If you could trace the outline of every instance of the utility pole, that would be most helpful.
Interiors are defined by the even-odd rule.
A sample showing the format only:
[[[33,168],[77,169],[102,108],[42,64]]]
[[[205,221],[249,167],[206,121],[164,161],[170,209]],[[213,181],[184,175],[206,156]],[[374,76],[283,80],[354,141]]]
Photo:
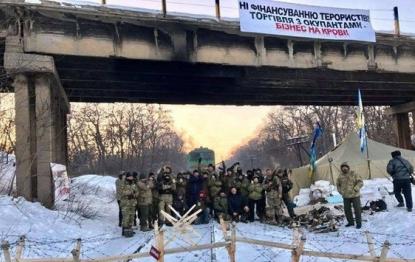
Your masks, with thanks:
[[[297,136],[299,137],[295,137],[289,138],[287,140],[288,144],[285,146],[289,147],[293,147],[296,149],[297,155],[298,158],[301,166],[303,166],[304,165],[301,152],[301,148],[309,157],[310,155],[310,154],[305,148],[303,145],[305,143],[309,143],[309,137],[307,136]]]

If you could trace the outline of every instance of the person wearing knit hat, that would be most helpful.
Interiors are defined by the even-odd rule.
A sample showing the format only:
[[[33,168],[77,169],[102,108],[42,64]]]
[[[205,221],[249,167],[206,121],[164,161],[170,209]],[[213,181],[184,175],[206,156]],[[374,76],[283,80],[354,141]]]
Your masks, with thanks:
[[[140,215],[140,230],[144,232],[151,230],[150,227],[151,222],[150,215],[151,207],[153,199],[152,198],[152,189],[154,188],[154,184],[152,180],[148,179],[147,175],[144,173],[139,174],[139,179],[137,183],[137,186],[139,190],[139,193],[137,201],[138,203],[138,207]]]
[[[126,237],[131,237],[135,234],[132,228],[137,204],[138,190],[136,184],[134,183],[134,179],[133,174],[128,172],[124,183],[122,187],[120,204],[123,218],[122,223],[122,235]]]
[[[263,185],[259,182],[259,177],[257,173],[254,176],[253,181],[252,179],[251,184],[248,188],[248,195],[249,213],[250,211],[249,220],[250,222],[254,222],[255,214],[255,206],[256,208],[256,213],[262,223],[265,215],[265,206],[262,205],[261,201],[264,200],[264,189]]]
[[[350,167],[347,162],[343,162],[340,167],[341,167],[341,173],[337,179],[336,185],[337,185],[338,192],[342,195],[344,203],[344,209],[346,218],[348,223],[347,223],[346,227],[354,226],[355,223],[353,217],[352,206],[353,206],[356,223],[356,228],[360,229],[362,224],[361,211],[360,189],[361,189],[363,185],[363,181],[360,175],[350,170]]]
[[[392,176],[393,180],[395,198],[399,201],[397,207],[404,207],[404,199],[405,198],[406,207],[408,212],[412,212],[413,205],[411,187],[411,182],[412,176],[414,169],[410,162],[403,158],[400,151],[394,151],[390,153],[392,157],[387,166],[387,170],[388,174]],[[404,197],[401,196],[403,192]]]
[[[226,194],[225,191],[221,190],[214,200],[214,205],[215,217],[218,221],[219,223],[221,216],[225,221],[230,220],[230,218],[228,214],[228,199]]]

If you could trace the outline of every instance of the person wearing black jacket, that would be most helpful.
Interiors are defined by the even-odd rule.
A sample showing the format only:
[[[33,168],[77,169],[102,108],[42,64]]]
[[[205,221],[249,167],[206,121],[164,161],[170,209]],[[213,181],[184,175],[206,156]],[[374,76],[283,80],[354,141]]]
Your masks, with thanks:
[[[387,166],[387,172],[391,175],[393,179],[394,191],[395,196],[399,203],[397,207],[404,207],[404,200],[402,194],[402,192],[405,198],[406,205],[408,212],[412,212],[413,204],[412,200],[411,185],[411,177],[414,170],[412,165],[405,159],[401,157],[401,151],[395,151],[391,153],[392,158],[389,162]]]
[[[293,182],[291,181],[289,177],[289,172],[290,174],[291,170],[289,171],[285,168],[284,172],[278,173],[277,174],[280,180],[282,187],[282,200],[285,204],[287,208],[290,217],[293,218],[295,217],[294,208],[296,206],[291,200],[289,193],[293,186]]]
[[[188,207],[183,195],[182,194],[178,194],[176,198],[173,201],[173,207],[180,215],[184,215],[188,209]],[[176,214],[175,216],[178,220],[179,218]]]
[[[200,174],[198,170],[194,170],[192,175],[189,178],[187,184],[187,194],[186,198],[188,206],[191,207],[196,204],[199,200],[199,195],[203,188],[203,178]]]
[[[248,203],[247,199],[240,194],[236,187],[231,187],[230,193],[228,197],[228,206],[229,214],[233,221],[237,222],[241,221],[242,222],[247,223],[249,214],[249,210]]]

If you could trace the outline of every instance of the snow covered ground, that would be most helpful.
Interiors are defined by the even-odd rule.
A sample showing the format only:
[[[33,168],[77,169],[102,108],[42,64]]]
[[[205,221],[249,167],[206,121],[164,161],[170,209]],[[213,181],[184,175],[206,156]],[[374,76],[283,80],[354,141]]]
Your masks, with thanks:
[[[118,211],[114,193],[115,188],[114,183],[115,178],[93,175],[86,175],[73,179],[70,201],[65,204],[59,203],[54,211],[42,207],[39,203],[30,203],[21,198],[12,198],[8,196],[0,196],[0,240],[8,240],[12,245],[13,254],[19,236],[26,235],[27,243],[24,253],[24,257],[38,258],[51,257],[69,257],[77,238],[82,238],[81,258],[95,258],[103,256],[122,254],[131,254],[135,252],[148,252],[154,242],[153,232],[139,232],[132,238],[128,239],[121,237],[120,229],[117,225]],[[387,195],[388,212],[377,213],[374,215],[364,214],[363,229],[347,228],[341,227],[338,232],[323,234],[306,233],[306,249],[319,251],[344,252],[356,254],[368,254],[368,247],[364,230],[371,231],[376,243],[376,252],[380,253],[382,243],[387,239],[391,244],[390,257],[402,257],[415,259],[415,254],[413,250],[415,246],[415,213],[409,213],[404,209],[394,207],[396,203],[393,196]],[[292,230],[285,228],[262,224],[256,222],[249,224],[237,224],[236,229],[237,236],[287,243],[292,243]],[[237,261],[289,261],[290,255],[288,251],[237,242]],[[170,255],[166,256],[166,261],[227,261],[228,257],[225,248],[200,251]],[[216,221],[209,224],[194,226],[199,235],[192,238],[192,242],[200,244],[223,241],[223,233]],[[190,246],[189,241],[184,238],[179,238],[168,244],[166,248]],[[325,259],[305,257],[301,261],[334,261],[331,259]],[[172,235],[172,228],[167,227],[165,235],[168,240]],[[153,257],[136,261],[154,261]],[[4,261],[1,253],[0,261]]]

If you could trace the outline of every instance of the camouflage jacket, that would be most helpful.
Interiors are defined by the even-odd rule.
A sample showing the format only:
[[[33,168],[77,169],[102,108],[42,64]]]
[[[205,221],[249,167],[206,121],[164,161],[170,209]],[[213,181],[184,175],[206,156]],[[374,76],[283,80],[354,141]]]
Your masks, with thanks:
[[[121,195],[122,187],[124,183],[124,180],[120,179],[118,179],[115,181],[116,195],[116,200],[119,201],[121,200]]]
[[[266,194],[268,199],[274,199],[281,198],[282,194],[282,186],[280,180],[277,176],[273,176],[271,177],[266,177],[263,182],[264,188],[266,190]]]
[[[252,200],[260,200],[262,197],[262,193],[264,189],[262,184],[260,183],[254,183],[250,185],[248,189],[249,193],[248,197]]]
[[[226,196],[225,197],[217,196],[214,201],[214,207],[215,211],[223,213],[227,213],[228,211],[228,200]]]
[[[121,194],[121,206],[135,206],[137,205],[138,189],[135,183],[128,184],[130,183],[127,182],[126,181],[122,187]]]
[[[150,181],[145,182],[141,181],[137,181],[137,186],[139,190],[138,199],[137,198],[138,204],[139,205],[144,205],[142,206],[151,205],[152,203],[152,190],[154,186],[154,184]]]
[[[223,183],[222,182],[218,175],[214,174],[212,174],[209,178],[208,184],[209,188],[209,192],[211,197],[214,198],[216,197],[222,188]]]
[[[349,171],[347,174],[341,173],[337,179],[336,185],[337,185],[338,192],[344,197],[342,198],[352,198],[359,197],[360,195],[360,190],[363,186],[363,181],[360,175],[359,175],[353,171]]]

